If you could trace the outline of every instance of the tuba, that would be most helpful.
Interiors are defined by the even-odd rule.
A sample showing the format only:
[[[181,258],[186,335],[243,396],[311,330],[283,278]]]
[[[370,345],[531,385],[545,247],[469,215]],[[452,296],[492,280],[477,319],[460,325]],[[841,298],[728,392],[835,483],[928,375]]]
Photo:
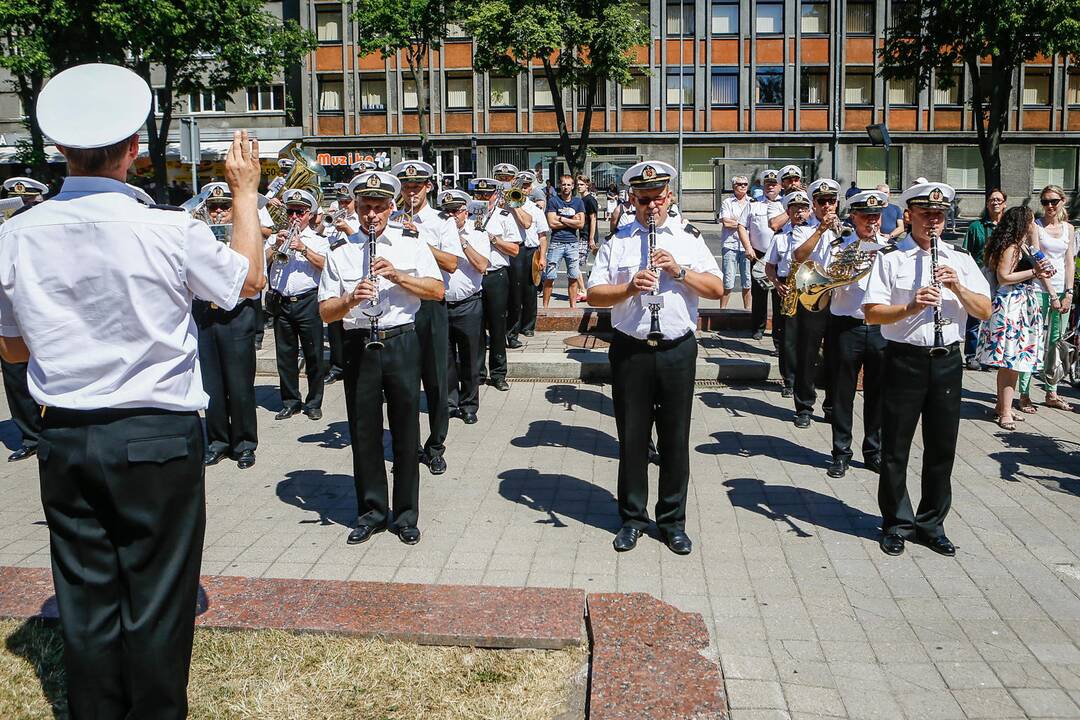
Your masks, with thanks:
[[[308,191],[315,197],[317,206],[322,205],[322,192],[320,184],[321,180],[329,176],[327,172],[310,154],[304,152],[299,146],[293,145],[286,154],[295,162],[282,183],[278,185],[273,197],[277,197],[286,190],[293,189],[304,189]],[[288,227],[289,222],[284,209],[270,204],[267,209],[275,223],[274,229],[279,231]]]

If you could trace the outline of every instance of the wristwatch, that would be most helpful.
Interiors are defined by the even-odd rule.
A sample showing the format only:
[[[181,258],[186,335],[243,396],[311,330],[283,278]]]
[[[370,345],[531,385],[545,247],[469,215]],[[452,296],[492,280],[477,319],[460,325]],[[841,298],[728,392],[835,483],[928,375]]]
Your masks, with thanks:
[[[686,276],[686,272],[687,272],[685,267],[680,267],[679,273],[673,276],[673,279],[678,282],[683,282]]]

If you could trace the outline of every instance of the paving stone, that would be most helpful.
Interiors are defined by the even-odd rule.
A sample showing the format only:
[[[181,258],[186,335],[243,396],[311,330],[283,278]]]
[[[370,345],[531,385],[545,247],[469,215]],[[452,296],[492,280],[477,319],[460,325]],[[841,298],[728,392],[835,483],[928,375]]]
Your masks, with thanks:
[[[1065,691],[1058,689],[1013,689],[1012,694],[1016,701],[1029,716],[1037,717],[1074,718],[1080,716],[1080,709]]]
[[[1013,699],[1009,692],[1000,688],[986,688],[982,689],[962,689],[953,691],[953,696],[967,716],[973,720],[996,720],[1000,718],[1020,718],[1025,717],[1024,711]]]

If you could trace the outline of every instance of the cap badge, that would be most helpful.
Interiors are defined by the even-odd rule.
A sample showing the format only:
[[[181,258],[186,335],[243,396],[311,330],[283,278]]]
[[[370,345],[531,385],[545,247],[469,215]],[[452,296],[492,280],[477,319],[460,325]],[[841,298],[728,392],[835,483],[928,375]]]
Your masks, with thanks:
[[[224,195],[223,189],[219,186],[213,187],[212,194],[213,196],[219,198]]]
[[[405,169],[405,175],[411,177],[416,175],[417,171],[416,166],[412,165],[408,165]]]
[[[944,195],[940,189],[934,188],[928,195],[929,200],[936,203],[940,202],[944,199]]]
[[[642,177],[645,179],[652,179],[656,177],[656,170],[650,165],[646,165],[642,171]]]
[[[14,192],[18,194],[24,193],[26,188],[24,183],[19,182],[14,185]]]
[[[866,204],[871,207],[875,207],[879,205],[879,201],[878,196],[872,195],[867,198]]]
[[[366,186],[369,188],[376,188],[380,187],[380,180],[378,176],[373,174],[368,179],[366,182]]]

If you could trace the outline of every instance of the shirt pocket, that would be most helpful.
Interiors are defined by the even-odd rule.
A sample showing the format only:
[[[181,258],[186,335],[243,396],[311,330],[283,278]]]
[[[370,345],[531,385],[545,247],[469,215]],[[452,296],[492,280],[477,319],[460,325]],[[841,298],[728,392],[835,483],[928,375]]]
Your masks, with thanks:
[[[190,453],[188,436],[179,435],[128,440],[127,445],[127,456],[129,464],[142,463],[150,463],[163,464],[175,459],[187,457]]]

